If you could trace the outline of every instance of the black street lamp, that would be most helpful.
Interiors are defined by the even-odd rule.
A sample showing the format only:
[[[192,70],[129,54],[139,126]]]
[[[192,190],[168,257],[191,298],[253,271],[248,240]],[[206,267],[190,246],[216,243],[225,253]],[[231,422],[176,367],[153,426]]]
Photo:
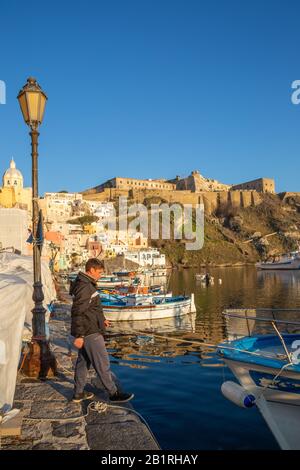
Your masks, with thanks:
[[[46,337],[46,331],[45,316],[46,310],[43,305],[44,296],[41,278],[41,253],[43,241],[41,233],[42,231],[42,214],[39,209],[38,198],[38,138],[39,136],[38,127],[42,123],[47,97],[34,78],[30,77],[25,85],[19,93],[17,98],[19,102],[24,119],[31,130],[30,134],[31,138],[32,154],[32,226],[33,248],[33,272],[34,276],[33,293],[33,298],[34,304],[32,322],[33,334],[30,345],[30,349],[23,366],[23,372],[30,377],[41,378],[45,378],[56,374],[56,362]]]

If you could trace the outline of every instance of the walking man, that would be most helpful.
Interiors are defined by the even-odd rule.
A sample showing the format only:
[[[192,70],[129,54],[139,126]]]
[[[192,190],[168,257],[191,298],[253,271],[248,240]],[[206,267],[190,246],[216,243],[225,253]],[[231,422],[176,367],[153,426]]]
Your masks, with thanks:
[[[85,268],[85,272],[79,272],[75,281],[71,284],[70,293],[73,297],[73,303],[71,311],[71,335],[75,337],[74,346],[79,349],[78,356],[75,368],[75,387],[73,401],[78,403],[86,399],[91,399],[94,395],[83,390],[86,384],[88,371],[91,365],[95,370],[98,376],[109,394],[110,401],[115,402],[126,402],[133,398],[134,395],[130,393],[124,393],[119,390],[113,380],[110,368],[110,363],[103,336],[105,332],[106,327],[110,326],[109,321],[105,319],[97,287],[97,282],[104,270],[104,263],[96,258],[92,258],[87,261]]]

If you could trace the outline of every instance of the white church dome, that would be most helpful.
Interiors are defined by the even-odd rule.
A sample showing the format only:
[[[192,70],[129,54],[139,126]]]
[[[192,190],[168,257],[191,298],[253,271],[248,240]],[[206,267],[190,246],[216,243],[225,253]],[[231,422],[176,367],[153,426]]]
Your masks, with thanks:
[[[13,159],[12,159],[10,163],[10,168],[6,170],[3,176],[3,186],[6,187],[19,187],[23,188],[23,176],[21,172],[16,168],[16,165]]]

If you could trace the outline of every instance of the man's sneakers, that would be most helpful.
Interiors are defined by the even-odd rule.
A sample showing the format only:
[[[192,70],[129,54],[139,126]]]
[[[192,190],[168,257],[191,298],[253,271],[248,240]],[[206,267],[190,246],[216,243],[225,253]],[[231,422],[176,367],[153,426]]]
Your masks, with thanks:
[[[114,403],[122,403],[130,401],[134,396],[134,394],[132,393],[125,393],[118,391],[115,394],[110,396],[109,400]],[[79,393],[73,395],[72,401],[75,403],[79,403],[84,400],[88,400],[93,398],[94,394],[90,392],[85,391],[82,393],[77,394]]]
[[[134,396],[134,394],[132,393],[125,393],[118,391],[114,393],[116,394],[110,396],[109,398],[111,402],[116,403],[122,403],[130,401]]]
[[[84,391],[84,392],[76,394],[76,392],[73,396],[72,401],[75,403],[79,403],[84,400],[88,400],[93,398],[94,396],[95,395],[91,392]]]

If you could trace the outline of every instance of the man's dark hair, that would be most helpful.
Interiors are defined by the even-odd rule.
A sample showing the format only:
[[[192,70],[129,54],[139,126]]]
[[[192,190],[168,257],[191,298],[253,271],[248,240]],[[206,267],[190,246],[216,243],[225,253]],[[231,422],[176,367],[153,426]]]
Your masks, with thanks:
[[[93,268],[98,269],[96,268],[104,269],[104,263],[103,261],[96,258],[90,258],[86,263],[85,267],[85,271],[88,272]]]

